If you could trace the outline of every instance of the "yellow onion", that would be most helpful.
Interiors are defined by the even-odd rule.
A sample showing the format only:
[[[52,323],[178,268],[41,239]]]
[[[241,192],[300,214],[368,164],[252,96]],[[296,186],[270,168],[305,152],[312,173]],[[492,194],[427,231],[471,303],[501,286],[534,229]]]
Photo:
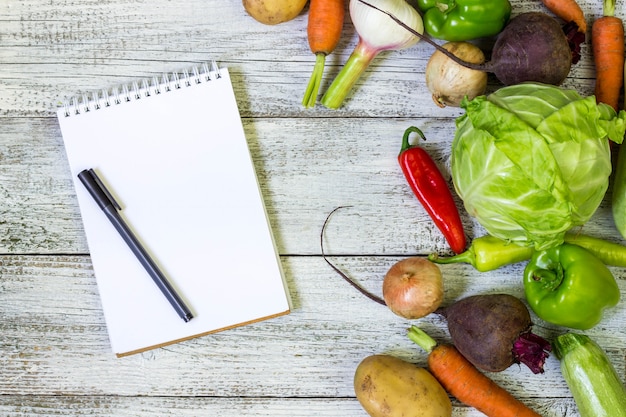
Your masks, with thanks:
[[[444,290],[442,274],[438,266],[424,258],[416,257],[410,257],[395,263],[388,271],[383,281],[383,293],[384,301],[392,312],[399,316],[409,319],[417,319],[425,316],[435,311],[441,304],[443,300]]]
[[[486,72],[468,68],[457,63],[440,51],[436,51],[429,60],[425,70],[427,88],[431,92],[433,100],[439,107],[451,106],[459,107],[462,99],[467,96],[469,100],[485,93],[488,77]],[[485,62],[485,57],[481,49],[468,42],[448,42],[441,46],[464,61],[476,64],[481,64]]]

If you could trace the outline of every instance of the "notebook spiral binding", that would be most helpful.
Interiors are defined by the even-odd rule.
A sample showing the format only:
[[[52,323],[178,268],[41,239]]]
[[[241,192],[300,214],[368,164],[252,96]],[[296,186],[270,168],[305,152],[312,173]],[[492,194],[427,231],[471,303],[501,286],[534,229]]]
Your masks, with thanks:
[[[107,107],[137,100],[181,88],[210,81],[221,78],[221,72],[215,60],[208,63],[204,63],[201,67],[195,66],[188,70],[183,70],[181,74],[176,72],[163,74],[161,78],[155,76],[150,79],[145,79],[140,82],[136,81],[129,85],[124,85],[110,89],[105,89],[80,96],[76,96],[64,101],[63,107],[65,117],[73,116]]]

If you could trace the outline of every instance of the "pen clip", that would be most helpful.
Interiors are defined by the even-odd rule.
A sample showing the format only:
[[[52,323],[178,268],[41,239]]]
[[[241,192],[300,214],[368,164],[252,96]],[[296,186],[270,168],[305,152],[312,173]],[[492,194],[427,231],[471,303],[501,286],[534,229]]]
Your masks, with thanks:
[[[117,210],[122,210],[121,206],[118,203],[110,192],[96,173],[92,167],[91,169],[85,170],[82,172],[89,175],[93,180],[99,189]]]

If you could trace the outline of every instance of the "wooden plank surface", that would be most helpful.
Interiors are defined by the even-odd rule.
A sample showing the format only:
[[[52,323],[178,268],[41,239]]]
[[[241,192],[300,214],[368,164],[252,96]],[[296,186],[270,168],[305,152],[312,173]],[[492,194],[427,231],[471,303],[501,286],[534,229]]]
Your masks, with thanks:
[[[2,0],[0,4],[0,413],[6,417],[71,415],[84,416],[366,416],[354,396],[352,382],[355,366],[367,355],[386,352],[425,366],[425,355],[404,336],[409,323],[354,291],[323,261],[320,251],[320,229],[328,213],[337,206],[350,206],[332,215],[324,241],[329,259],[372,291],[379,294],[383,275],[393,263],[409,255],[449,254],[447,245],[406,185],[396,161],[402,133],[410,124],[421,127],[429,138],[425,145],[449,179],[450,144],[454,135],[454,118],[462,114],[461,109],[435,107],[425,89],[424,68],[433,48],[423,43],[404,51],[380,54],[341,110],[303,109],[299,104],[314,61],[306,41],[306,13],[282,25],[265,26],[249,18],[238,1],[192,0],[184,2],[129,0],[84,1]],[[291,315],[121,359],[111,355],[85,237],[54,111],[65,98],[192,66],[213,58],[230,69],[240,110],[294,304]],[[517,366],[490,376],[546,417],[580,417],[554,357],[549,358],[542,376]],[[522,264],[480,274],[467,265],[442,266],[446,284],[445,304],[470,294],[504,292],[522,297]],[[623,300],[600,325],[587,332],[606,349],[622,380],[626,379],[626,326]],[[589,43],[583,46],[583,57],[563,85],[592,95],[595,73]],[[610,217],[610,191],[597,213],[583,229],[586,233],[624,244]],[[357,37],[348,19],[341,44],[329,60],[322,88],[326,88],[354,47]],[[415,321],[440,340],[449,341],[444,319],[434,315]],[[548,339],[563,331],[534,317],[535,331]],[[599,1],[580,0],[591,22],[602,13]],[[542,9],[540,2],[513,0],[514,13]],[[470,238],[484,233],[481,227],[462,210],[464,224]],[[455,401],[454,417],[476,417],[482,414]],[[626,294],[626,270],[613,267],[622,295]],[[491,76],[490,92],[499,86]]]

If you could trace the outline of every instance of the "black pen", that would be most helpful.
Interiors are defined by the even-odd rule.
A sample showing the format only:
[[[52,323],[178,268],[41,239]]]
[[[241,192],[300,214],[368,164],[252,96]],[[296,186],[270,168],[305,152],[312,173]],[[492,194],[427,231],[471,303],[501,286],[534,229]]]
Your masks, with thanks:
[[[186,322],[190,321],[193,317],[191,312],[172,287],[166,278],[135,236],[118,212],[121,208],[102,182],[93,169],[85,169],[78,174],[78,177],[99,206],[104,212],[119,233],[167,299],[174,308],[180,317]]]

